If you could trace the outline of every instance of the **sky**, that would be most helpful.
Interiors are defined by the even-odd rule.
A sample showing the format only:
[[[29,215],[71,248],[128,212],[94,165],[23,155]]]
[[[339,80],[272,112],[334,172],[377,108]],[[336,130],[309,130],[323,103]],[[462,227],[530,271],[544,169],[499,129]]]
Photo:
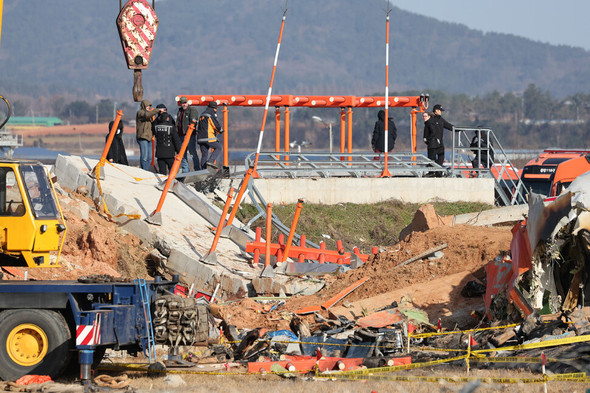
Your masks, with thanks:
[[[590,0],[567,0],[562,2],[553,0],[437,0],[391,0],[392,4],[397,7],[414,13],[435,18],[442,21],[464,24],[470,28],[486,32],[494,32],[512,34],[538,41],[553,44],[559,44],[580,47],[590,51],[590,24],[587,19],[590,14]]]

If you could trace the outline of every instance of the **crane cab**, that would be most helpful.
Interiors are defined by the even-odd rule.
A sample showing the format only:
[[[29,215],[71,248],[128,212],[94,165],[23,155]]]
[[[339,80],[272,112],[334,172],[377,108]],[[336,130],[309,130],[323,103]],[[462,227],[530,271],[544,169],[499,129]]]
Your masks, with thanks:
[[[24,161],[2,160],[0,166],[0,266],[58,267],[59,254],[65,238],[66,226],[53,186],[46,169],[41,163],[34,161]],[[50,259],[51,252],[58,252],[55,260]]]

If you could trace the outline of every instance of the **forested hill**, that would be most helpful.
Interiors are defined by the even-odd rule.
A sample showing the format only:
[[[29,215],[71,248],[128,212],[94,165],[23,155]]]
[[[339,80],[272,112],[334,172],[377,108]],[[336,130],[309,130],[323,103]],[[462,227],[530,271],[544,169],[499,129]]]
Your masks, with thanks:
[[[544,44],[506,34],[485,34],[458,24],[446,23],[393,8],[390,27],[390,89],[395,92],[410,89],[420,91],[438,90],[476,95],[496,90],[502,92],[521,92],[531,83],[558,96],[590,91],[590,52],[577,48]],[[0,93],[40,94],[44,95],[70,93],[90,97],[108,97],[130,100],[133,77],[125,63],[115,23],[120,8],[118,0],[5,0],[0,50]],[[285,2],[278,0],[160,0],[155,3],[160,23],[150,65],[143,78],[145,93],[147,97],[171,97],[181,92],[266,94]],[[383,90],[385,53],[385,2],[381,0],[289,0],[274,92],[281,94],[371,94]]]

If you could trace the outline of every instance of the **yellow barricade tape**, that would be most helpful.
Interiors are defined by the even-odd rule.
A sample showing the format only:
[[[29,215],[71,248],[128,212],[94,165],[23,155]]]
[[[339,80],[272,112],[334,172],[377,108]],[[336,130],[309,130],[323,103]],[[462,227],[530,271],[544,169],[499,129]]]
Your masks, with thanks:
[[[492,327],[481,328],[465,330],[459,330],[444,332],[421,333],[417,334],[410,334],[410,338],[424,338],[428,337],[445,335],[456,334],[462,334],[472,332],[484,331],[489,330],[495,330],[504,329],[517,326],[520,324],[510,324],[507,325]]]
[[[340,373],[319,374],[317,378],[330,379],[357,380],[386,381],[411,382],[436,382],[445,381],[453,383],[467,383],[476,380],[486,383],[514,384],[519,383],[543,383],[551,381],[587,382],[586,373],[559,374],[551,376],[544,375],[537,378],[516,378],[494,377],[469,377],[437,376],[385,375],[351,375]]]
[[[538,363],[542,363],[541,357],[473,357],[469,360],[473,362],[486,363],[532,363],[530,364]],[[549,362],[559,362],[559,360],[555,358],[547,358],[546,361]]]
[[[500,352],[498,351],[509,351],[540,348],[570,344],[590,341],[590,335],[584,335],[582,336],[577,336],[559,339],[548,340],[535,343],[524,344],[518,345],[487,349],[473,350],[472,353]]]
[[[100,197],[104,207],[106,213],[109,219],[116,218],[123,216],[127,217],[130,219],[140,219],[141,217],[140,215],[136,214],[126,214],[122,213],[115,216],[111,214],[103,197],[103,193],[100,181],[100,169],[101,167],[99,163],[95,168],[95,178],[99,192]]]
[[[126,172],[109,161],[104,161],[109,164],[114,168],[120,171],[126,175],[132,178],[137,181],[141,181],[149,179],[153,179],[153,177],[145,178],[141,178],[133,176],[130,174]],[[164,179],[168,177],[169,176],[165,175],[155,174],[155,177],[160,179]]]
[[[343,371],[338,374],[353,375],[363,375],[375,373],[383,373],[403,370],[414,369],[432,366],[455,361],[466,359],[468,355],[457,356],[457,357],[442,359],[431,361],[418,363],[414,363],[395,366],[381,367],[366,369]]]

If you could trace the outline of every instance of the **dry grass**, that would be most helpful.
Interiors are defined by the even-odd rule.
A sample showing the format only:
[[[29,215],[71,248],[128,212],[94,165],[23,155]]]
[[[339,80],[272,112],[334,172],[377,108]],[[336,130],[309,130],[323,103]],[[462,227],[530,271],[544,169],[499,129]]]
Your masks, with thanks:
[[[260,376],[256,375],[234,376],[194,375],[178,375],[187,383],[186,387],[172,388],[161,378],[151,378],[136,374],[131,377],[131,385],[139,392],[200,392],[215,393],[219,392],[230,393],[289,392],[313,393],[344,392],[358,393],[363,392],[406,392],[410,393],[427,392],[460,392],[466,383],[453,383],[444,381],[434,382],[362,381],[364,380],[350,381],[312,380],[299,378],[294,380],[284,379],[277,376]],[[542,384],[499,384],[483,383],[476,392],[542,392]],[[476,377],[488,377],[539,378],[538,374],[517,370],[512,370],[508,373],[504,370],[473,370],[469,376]],[[548,382],[548,391],[553,393],[560,392],[567,393],[586,392],[588,384],[568,382]],[[394,374],[398,375],[438,375],[462,377],[468,376],[465,372],[460,370],[454,372],[415,370]]]

